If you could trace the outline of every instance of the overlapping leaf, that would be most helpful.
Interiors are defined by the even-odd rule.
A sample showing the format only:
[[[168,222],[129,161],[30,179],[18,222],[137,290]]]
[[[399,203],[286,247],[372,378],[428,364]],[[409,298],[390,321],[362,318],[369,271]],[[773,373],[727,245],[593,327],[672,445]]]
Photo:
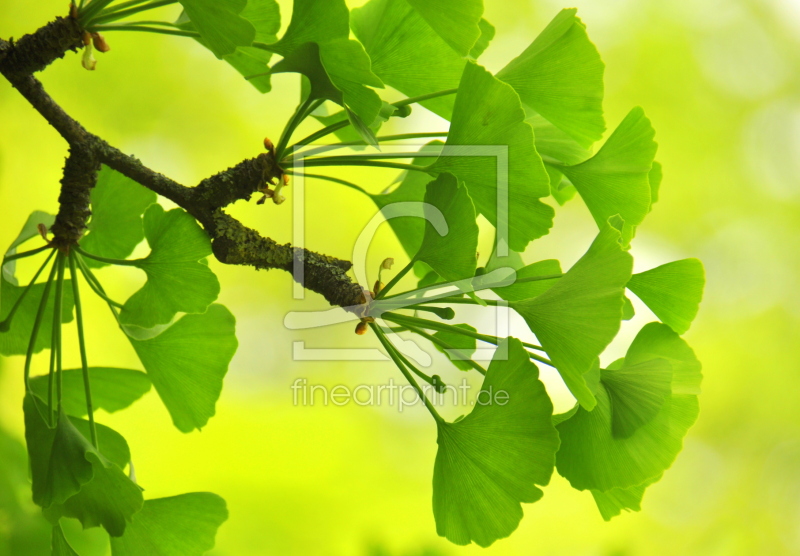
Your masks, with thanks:
[[[383,82],[370,70],[370,59],[359,42],[349,39],[349,12],[343,0],[295,0],[291,22],[284,36],[271,48],[285,58],[273,66],[272,73],[293,72],[304,74],[311,81],[310,99],[326,98],[351,109],[366,125],[370,126],[381,110],[381,99],[370,87],[383,88]]]
[[[247,0],[179,0],[195,29],[201,34],[204,43],[220,60],[223,56],[234,54],[237,48],[250,46],[256,37],[256,30],[252,23],[243,17],[241,13],[248,4]]]
[[[555,278],[538,280],[524,281],[529,279],[559,276],[562,272],[559,261],[550,259],[527,265],[516,270],[516,282],[508,286],[492,289],[495,293],[503,299],[509,301],[520,301],[534,298],[540,295],[555,285],[560,278]]]
[[[46,288],[44,283],[36,283],[28,291],[10,322],[6,323],[7,329],[0,328],[0,354],[8,356],[26,354],[39,305]],[[0,274],[0,323],[5,320],[25,290],[25,286],[20,286],[15,274],[16,261],[12,260],[4,265]],[[55,220],[53,216],[40,211],[35,211],[28,218],[18,236],[12,243],[4,256],[15,254],[20,246],[27,241],[39,235],[37,225],[42,224],[49,228]],[[52,322],[54,311],[54,295],[51,289],[33,352],[37,353],[51,344]],[[62,322],[66,323],[72,321],[73,299],[71,281],[65,280],[63,289]],[[40,276],[40,281],[47,276],[48,269],[45,269]],[[40,258],[36,258],[40,263],[45,261]]]
[[[80,241],[81,247],[89,253],[103,257],[118,259],[126,259],[144,238],[142,215],[147,208],[156,201],[156,194],[127,177],[104,165],[98,175],[97,183],[91,192],[91,206],[92,216],[87,226],[88,232]],[[106,264],[87,257],[84,262],[91,267],[100,267]]]
[[[186,315],[157,336],[147,340],[129,338],[155,388],[168,410],[176,427],[185,433],[203,427],[215,413],[215,405],[222,389],[223,378],[227,372],[229,363],[238,345],[235,333],[235,318],[223,305],[213,304],[202,314]]]
[[[579,164],[570,166],[560,165],[555,166],[567,176],[583,199],[598,225],[602,227],[610,217],[619,214],[625,222],[626,228],[624,235],[627,242],[633,234],[633,228],[641,223],[650,210],[651,202],[651,189],[649,177],[657,147],[653,138],[655,133],[650,122],[641,108],[637,107],[628,114],[598,152],[591,158]]]
[[[463,48],[454,49],[426,18],[426,2],[415,4],[406,0],[373,0],[351,12],[351,25],[354,33],[364,47],[371,60],[373,72],[384,82],[410,97],[415,97],[458,87],[465,64],[464,48],[474,35],[474,25],[468,35],[458,39]],[[451,119],[453,104],[453,95],[423,101],[422,105],[446,119]],[[481,43],[471,56],[477,57],[488,44],[493,35],[494,28],[484,20],[480,20]],[[473,13],[464,15],[475,24],[475,13],[479,19],[483,7],[470,2],[463,5]],[[434,21],[445,19],[432,14]]]
[[[449,45],[462,56],[467,56],[481,35],[480,23],[483,10],[483,0],[442,0],[438,2],[431,2],[423,0],[406,0]]]
[[[439,351],[448,357],[455,367],[463,371],[467,371],[474,368],[465,361],[471,358],[476,348],[477,340],[473,337],[449,331],[441,330],[432,335],[439,340],[442,344],[433,343],[434,347]],[[456,324],[455,326],[475,333],[478,330],[467,324]]]
[[[700,383],[699,365],[690,348],[668,327],[660,323],[650,323],[640,331],[627,353],[624,366],[635,367],[660,359],[666,359],[672,366],[672,390],[655,416],[640,426],[628,438],[614,435],[614,412],[619,406],[619,397],[627,394],[608,381],[608,371],[604,372],[597,388],[597,405],[591,413],[580,407],[574,416],[558,425],[562,444],[557,457],[558,472],[568,479],[574,488],[596,490],[606,493],[614,489],[629,489],[652,482],[671,465],[682,446],[682,439],[698,415],[697,396],[681,393],[689,383]]]
[[[51,552],[51,556],[79,556],[70,545],[66,539],[59,523],[52,527]]]
[[[220,287],[216,276],[202,260],[211,254],[211,246],[208,237],[193,218],[180,208],[165,212],[161,206],[156,204],[147,209],[144,218],[144,232],[152,252],[145,258],[136,261],[135,265],[147,273],[147,281],[144,286],[130,297],[120,312],[120,319],[123,324],[131,324],[146,328],[170,322],[178,312],[201,313],[218,297]]]
[[[416,261],[425,262],[438,274],[447,281],[454,281],[474,276],[477,262],[478,227],[474,207],[465,187],[459,184],[457,179],[449,174],[441,174],[438,178],[427,185],[424,201],[425,230],[420,248],[414,257]]]
[[[646,489],[650,483],[624,489],[620,488],[615,488],[605,492],[593,490],[591,492],[597,506],[604,520],[607,521],[620,514],[623,510],[628,511],[640,511],[642,498]],[[656,482],[660,476],[653,481]]]
[[[119,411],[129,406],[150,390],[151,383],[146,374],[139,371],[127,369],[100,367],[90,367],[88,371],[90,376],[93,407],[111,412]],[[85,415],[87,411],[85,397],[82,369],[71,369],[62,371],[61,375],[63,395],[62,402],[64,410],[68,415],[79,416]],[[31,378],[30,385],[33,392],[42,399],[47,400],[50,378],[46,375]]]
[[[605,127],[602,110],[604,65],[595,47],[588,38],[584,25],[576,15],[577,9],[563,9],[523,53],[512,61],[496,75],[517,91],[523,102],[586,147],[601,138]]]
[[[145,501],[143,508],[135,517],[122,537],[111,539],[111,556],[201,556],[214,547],[217,529],[228,517],[225,501],[217,495],[199,492]]]
[[[482,404],[477,404],[469,415],[454,423],[438,422],[438,451],[434,470],[433,505],[438,534],[459,545],[474,543],[485,547],[513,532],[522,517],[521,503],[531,503],[541,498],[543,493],[536,485],[547,485],[552,474],[554,457],[560,441],[551,421],[552,404],[538,376],[538,371],[517,339],[509,338],[501,343],[497,353],[507,353],[507,359],[497,355],[488,368],[482,389]],[[501,398],[497,394],[502,392],[508,395]]]
[[[584,375],[616,334],[620,326],[625,285],[631,277],[632,257],[620,246],[622,224],[618,220],[609,222],[603,227],[587,252],[570,270],[545,292],[531,299],[510,302],[510,306],[522,315],[545,349],[572,393],[583,407],[590,411],[595,405],[595,399],[584,380]]]
[[[552,225],[553,210],[538,199],[549,195],[549,179],[540,157],[535,148],[532,128],[524,120],[525,116],[518,97],[511,87],[495,78],[481,66],[469,62],[465,68],[456,98],[451,128],[442,154],[429,168],[432,173],[450,172],[465,184],[478,212],[487,217],[510,247],[517,251],[523,251],[528,242],[546,234]]]
[[[686,333],[699,309],[699,304],[702,298],[705,280],[702,262],[696,259],[684,259],[662,265],[642,273],[634,274],[628,284],[628,288],[648,306],[659,319],[679,334]]]

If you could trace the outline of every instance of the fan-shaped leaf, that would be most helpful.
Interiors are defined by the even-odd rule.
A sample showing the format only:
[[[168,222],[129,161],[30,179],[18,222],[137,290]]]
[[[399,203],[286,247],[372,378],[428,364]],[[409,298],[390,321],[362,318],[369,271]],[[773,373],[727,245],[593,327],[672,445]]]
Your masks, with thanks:
[[[70,545],[66,539],[59,523],[52,527],[51,550],[51,556],[79,556]]]
[[[648,306],[658,318],[679,334],[686,333],[699,309],[699,304],[702,298],[705,280],[702,262],[696,259],[684,259],[662,265],[642,273],[634,274],[628,284],[628,288]]]
[[[479,24],[483,11],[483,0],[442,0],[438,2],[430,2],[423,0],[406,0],[451,47],[462,56],[467,56],[480,37],[482,32]]]
[[[577,9],[563,9],[523,53],[512,61],[497,74],[498,78],[510,84],[519,94],[523,101],[586,148],[600,138],[605,128],[602,109],[604,65],[596,49],[587,36],[585,26],[576,15]]]
[[[123,259],[129,256],[137,245],[144,239],[142,216],[147,207],[156,202],[156,194],[138,183],[104,165],[98,175],[97,183],[91,192],[91,206],[92,216],[87,226],[88,234],[80,240],[80,244],[83,249],[91,254],[110,258]],[[91,267],[101,267],[107,264],[87,257],[84,261]]]
[[[211,254],[211,245],[208,237],[193,218],[180,208],[165,212],[160,205],[152,205],[146,212],[144,218],[144,231],[152,252],[145,258],[135,261],[135,265],[145,271],[147,278],[145,285],[128,299],[120,313],[120,319],[123,324],[131,324],[146,328],[170,322],[178,312],[202,313],[219,295],[219,283],[215,275],[201,260]]]
[[[661,358],[644,361],[637,364],[624,364],[618,369],[610,369],[601,371],[601,380],[607,391],[611,407],[612,421],[612,431],[615,437],[624,438],[630,437],[633,433],[656,416],[671,392],[671,384],[672,372],[670,362]]]
[[[238,345],[235,334],[235,318],[223,305],[213,304],[204,314],[186,315],[159,335],[147,340],[137,340],[129,338],[155,388],[168,410],[176,427],[184,433],[203,427],[215,413],[215,404],[221,392],[223,379],[228,369],[228,365]]]
[[[520,301],[537,297],[555,285],[560,278],[554,278],[546,280],[542,280],[522,281],[527,279],[561,275],[562,272],[559,261],[551,259],[524,266],[516,271],[516,278],[517,282],[508,286],[492,289],[495,293],[503,299],[509,301]]]
[[[201,556],[214,547],[217,529],[228,517],[225,501],[215,494],[199,492],[183,494],[178,496],[148,500],[129,526],[122,537],[111,539],[112,556]]]
[[[189,18],[202,37],[207,47],[219,58],[235,53],[237,47],[243,47],[250,46],[256,37],[256,31],[252,23],[245,19],[240,14],[247,4],[247,0],[180,0]]]
[[[615,488],[605,492],[594,490],[590,491],[604,520],[608,521],[612,518],[620,514],[622,510],[631,511],[640,511],[642,498],[646,489],[652,483],[648,483],[625,489],[619,488]],[[657,482],[660,477],[651,482]]]
[[[91,379],[91,386],[93,405],[95,409],[101,408],[111,413],[126,408],[150,390],[151,383],[146,374],[139,371],[126,369],[99,367],[90,367],[88,371]],[[62,370],[62,386],[63,394],[62,403],[64,410],[68,415],[83,416],[87,412],[82,371],[81,369]],[[30,381],[30,386],[33,392],[42,399],[47,399],[49,384],[49,375],[33,377]]]
[[[595,404],[594,397],[584,380],[584,375],[619,330],[622,314],[624,287],[631,275],[632,258],[620,245],[620,229],[612,225],[610,220],[602,229],[585,255],[547,291],[532,299],[510,302],[511,306],[524,318],[545,349],[573,394],[584,408],[591,410]]]
[[[481,66],[469,62],[465,68],[456,98],[451,128],[442,154],[429,168],[432,173],[450,172],[465,184],[478,212],[484,215],[497,229],[502,238],[514,250],[523,251],[528,242],[546,234],[552,225],[553,209],[538,200],[549,195],[549,179],[535,147],[532,128],[526,123],[519,99],[511,87],[495,78]]]
[[[538,376],[538,369],[530,361],[519,340],[510,338],[503,341],[487,372],[477,404],[469,415],[454,423],[438,422],[438,450],[434,472],[433,505],[438,534],[461,546],[473,542],[485,547],[513,532],[522,517],[521,503],[535,502],[542,497],[542,491],[535,485],[547,485],[552,474],[554,455],[560,442],[551,421],[552,404]],[[507,359],[502,359],[501,353],[507,353]]]
[[[668,327],[659,323],[650,323],[642,329],[632,344],[623,363],[630,367],[660,358],[677,362],[673,366],[672,394],[666,398],[657,415],[641,426],[627,439],[613,434],[614,398],[607,393],[616,387],[607,383],[607,373],[597,387],[597,405],[591,413],[582,408],[578,409],[574,416],[557,426],[562,442],[557,459],[557,467],[560,474],[568,479],[574,488],[581,490],[589,489],[607,492],[616,488],[628,489],[652,481],[671,465],[681,448],[684,435],[698,416],[697,396],[677,393],[680,383],[689,381],[684,375],[694,374],[696,382],[700,380],[699,365],[690,348]]]

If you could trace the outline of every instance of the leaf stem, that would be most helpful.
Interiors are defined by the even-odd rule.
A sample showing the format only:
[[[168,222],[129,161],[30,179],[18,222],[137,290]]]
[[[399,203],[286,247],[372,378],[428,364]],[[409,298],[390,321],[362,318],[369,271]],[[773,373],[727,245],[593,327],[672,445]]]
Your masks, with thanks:
[[[173,4],[177,3],[179,0],[155,0],[145,4],[137,3],[137,5],[125,9],[118,6],[105,11],[92,19],[91,21],[87,22],[87,26],[114,21],[145,11]]]
[[[130,24],[124,25],[102,25],[92,26],[88,29],[91,31],[136,31],[179,36],[194,38],[200,38],[200,34],[195,32],[172,29],[166,29],[155,27],[141,26]]]
[[[98,261],[109,264],[124,266],[137,266],[142,261],[139,259],[135,260],[117,259],[102,257],[103,256],[94,255],[83,250],[78,246],[71,247],[76,251],[82,255]]]
[[[425,406],[437,422],[444,422],[443,419],[435,409],[416,381],[407,370],[399,353],[385,335],[378,325],[371,323],[369,325],[373,330],[381,343],[406,379],[415,389],[422,400]]]
[[[348,126],[351,123],[346,118],[345,120],[329,125],[294,143],[293,150],[303,145],[309,144],[338,130]]]
[[[497,287],[506,287],[515,284],[556,279],[564,276],[564,274],[554,274],[552,275],[536,276],[516,279],[513,283],[502,282],[497,282],[481,285],[472,290],[476,292]],[[409,296],[417,294],[422,294],[448,285],[448,282],[439,282],[429,286],[385,297],[386,300],[402,296]],[[421,303],[438,302],[443,299],[449,299],[446,297],[439,297],[431,299],[422,298],[414,303]]]
[[[39,276],[55,254],[55,250],[53,250],[36,272],[30,282],[21,293],[14,304],[6,317],[3,321],[0,321],[0,332],[5,332],[9,330],[14,316],[28,292],[31,290]]]
[[[119,325],[119,315],[117,311],[117,307],[121,308],[121,305],[108,298],[103,287],[93,273],[86,264],[82,257],[78,256],[77,260],[79,264],[79,269],[86,280],[98,296],[105,300],[117,322]]]
[[[414,97],[410,97],[397,102],[391,103],[396,107],[400,107],[408,105],[415,103],[419,103],[428,100],[457,93],[459,88],[452,88],[454,89],[449,89]]]
[[[53,263],[42,296],[34,321],[31,331],[31,334],[26,355],[24,370],[24,379],[26,390],[30,393],[30,372],[33,354],[34,353],[36,341],[44,314],[51,287],[57,270],[57,264]]]
[[[79,22],[83,29],[87,27],[92,18],[114,1],[112,0],[93,0],[84,6],[82,12],[79,12]]]
[[[82,307],[76,269],[75,253],[70,253],[69,257],[70,273],[72,284],[76,315],[76,319],[83,378],[88,419],[90,426],[91,440],[94,447],[98,450],[98,442],[95,421],[94,421],[92,397],[86,350],[85,333],[84,329]]]
[[[380,161],[381,160],[360,160],[346,157],[325,157],[308,159],[304,161],[304,167],[334,166],[361,166],[385,168],[391,168],[415,171],[426,173],[429,171],[426,167],[409,164]]]
[[[380,136],[376,137],[379,143],[404,140],[408,139],[431,138],[447,136],[448,132],[444,131],[442,132],[435,132],[413,133]],[[326,145],[313,148],[301,152],[305,158],[310,155],[348,147],[366,145],[366,141],[361,140],[357,141],[351,141],[343,142],[331,145]]]
[[[286,174],[301,176],[305,178],[313,178],[332,182],[340,184],[358,191],[368,196],[372,196],[363,188],[353,183],[342,179],[315,173],[298,173],[292,170],[286,170]]]
[[[293,133],[300,124],[315,108],[321,104],[320,99],[312,100],[310,96],[306,100],[301,103],[296,109],[292,117],[284,128],[275,151],[275,158],[280,161],[284,152]]]
[[[402,268],[382,290],[376,294],[375,298],[376,300],[380,299],[398,283],[398,282],[412,269],[416,259],[412,259],[406,266]]]
[[[50,245],[44,245],[44,246],[26,251],[9,255],[3,258],[2,265],[3,266],[7,263],[17,259],[28,257],[35,255],[51,247]]]
[[[408,330],[421,336],[438,345],[446,350],[459,351],[463,351],[458,348],[456,348],[445,341],[438,338],[434,335],[432,335],[419,328],[409,325],[405,326]],[[483,375],[486,375],[486,370],[476,362],[470,358],[460,359],[468,364]]]
[[[63,288],[65,265],[65,256],[59,252],[56,261],[58,272],[56,283],[54,310],[54,330],[56,333],[56,343],[57,351],[55,360],[56,362],[56,387],[59,419],[63,409],[62,351],[62,335],[61,316],[63,308]]]

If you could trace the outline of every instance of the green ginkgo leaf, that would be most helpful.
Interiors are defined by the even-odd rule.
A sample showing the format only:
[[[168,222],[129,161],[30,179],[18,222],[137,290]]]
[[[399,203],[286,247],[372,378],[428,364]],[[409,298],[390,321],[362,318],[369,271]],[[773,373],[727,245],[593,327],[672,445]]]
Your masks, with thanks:
[[[567,385],[582,407],[591,410],[596,403],[591,391],[584,380],[584,375],[616,334],[620,326],[625,285],[631,277],[632,257],[621,246],[621,223],[612,219],[603,227],[587,252],[570,270],[545,292],[531,299],[510,302],[510,306],[522,315],[555,365]]]
[[[651,200],[651,191],[649,178],[657,148],[653,138],[655,133],[650,122],[641,108],[635,107],[624,119],[598,152],[591,158],[579,164],[570,166],[557,166],[569,179],[583,199],[600,228],[610,217],[619,214],[626,223],[626,243],[633,233],[633,228],[641,223],[650,210]]]
[[[94,409],[103,409],[109,413],[121,410],[129,406],[150,390],[151,384],[150,380],[145,373],[136,370],[101,367],[88,367],[91,384],[91,390]],[[63,370],[61,374],[63,396],[62,405],[66,414],[74,416],[84,416],[87,412],[82,369]],[[30,388],[40,399],[47,400],[49,384],[49,375],[33,377],[30,381]]]
[[[51,556],[79,556],[67,541],[61,528],[60,524],[55,524],[52,529],[51,546]]]
[[[246,47],[252,44],[256,36],[256,30],[252,23],[243,17],[241,13],[248,4],[247,0],[179,0],[195,28],[201,35],[206,46],[220,59],[235,52],[238,47]]]
[[[433,346],[440,352],[446,355],[456,368],[463,371],[468,371],[474,368],[466,360],[470,359],[475,351],[477,346],[476,338],[449,331],[441,330],[432,335],[442,343],[433,343]],[[476,333],[477,329],[467,324],[456,324],[455,326]]]
[[[554,213],[553,209],[538,200],[549,195],[549,178],[534,145],[533,129],[524,120],[525,116],[518,96],[511,87],[495,78],[479,65],[468,63],[465,68],[456,98],[451,128],[442,155],[428,168],[433,173],[449,172],[465,184],[478,212],[484,215],[495,227],[503,240],[514,250],[523,251],[529,242],[548,233]]]
[[[438,178],[427,185],[424,201],[425,229],[421,246],[413,260],[426,263],[446,281],[455,281],[474,276],[477,263],[478,228],[474,207],[466,188],[459,184],[457,179],[449,174],[441,174]]]
[[[523,281],[527,279],[548,277],[549,276],[560,276],[562,272],[559,261],[550,259],[524,266],[516,270],[516,282],[508,286],[492,289],[495,293],[503,299],[509,301],[520,301],[534,298],[540,295],[555,285],[560,278],[557,277],[545,280],[541,280]]]
[[[54,505],[43,513],[51,522],[65,516],[78,519],[85,528],[102,526],[113,538],[123,535],[134,515],[141,510],[143,503],[142,490],[131,479],[127,477],[120,467],[96,451],[86,451],[86,460],[91,463],[94,477],[81,488],[79,492],[60,505]]]
[[[699,304],[702,298],[705,281],[703,265],[699,260],[691,258],[671,262],[641,273],[634,274],[628,284],[628,288],[647,305],[660,320],[679,334],[685,333],[689,328],[699,309]]]
[[[407,0],[410,5],[421,15],[443,40],[462,56],[467,56],[482,34],[480,23],[483,10],[483,0],[442,0],[438,2],[431,2],[423,0]]]
[[[81,248],[90,253],[103,257],[119,259],[127,258],[144,238],[142,215],[148,206],[156,202],[157,197],[155,193],[127,177],[104,165],[98,175],[97,183],[91,192],[91,206],[92,216],[87,226],[88,234],[80,240]],[[101,267],[107,264],[87,257],[84,262],[91,267]]]
[[[111,539],[111,556],[201,556],[214,547],[217,530],[228,517],[225,501],[215,494],[204,492],[184,494],[172,497],[147,500],[122,537]]]
[[[663,176],[663,169],[661,163],[654,161],[650,172],[648,175],[648,179],[651,190],[651,206],[658,201],[659,191]]]
[[[590,412],[580,407],[573,416],[557,426],[562,443],[557,458],[557,467],[560,474],[569,480],[573,487],[580,490],[590,489],[606,492],[616,488],[627,489],[653,481],[671,465],[681,448],[683,438],[699,413],[696,395],[676,393],[681,383],[689,382],[686,374],[694,374],[696,382],[700,380],[699,365],[690,348],[668,327],[659,323],[650,323],[640,331],[627,353],[624,365],[631,367],[661,358],[672,363],[672,392],[665,400],[657,414],[628,437],[621,437],[613,433],[613,414],[616,396],[608,393],[616,386],[607,384],[608,375],[604,373],[597,386],[597,406]]]
[[[657,358],[634,364],[623,363],[619,368],[602,370],[601,379],[609,398],[612,417],[612,432],[615,437],[628,438],[642,426],[652,420],[659,412],[670,395],[672,374],[671,364],[665,359]]]
[[[402,178],[399,185],[390,192],[383,194],[370,194],[370,198],[387,217],[388,222],[406,253],[411,258],[419,251],[426,228],[424,218],[423,204],[427,185],[431,180],[429,175],[422,172],[408,171]],[[419,152],[431,155],[438,154],[441,150],[443,143],[438,141],[434,141],[422,147]],[[411,161],[415,166],[427,166],[435,160],[435,156],[418,156]],[[405,216],[390,217],[397,208]]]
[[[605,492],[593,490],[591,492],[599,511],[604,520],[607,521],[620,514],[623,510],[628,511],[640,511],[642,498],[646,489],[652,482],[657,482],[660,478],[660,474],[656,479],[650,482],[625,489],[621,488],[615,488]]]
[[[540,499],[544,493],[536,486],[549,483],[559,439],[551,420],[553,406],[542,383],[538,379],[538,369],[530,360],[520,341],[510,338],[501,342],[496,355],[489,367],[477,402],[470,414],[454,423],[438,422],[438,449],[434,471],[433,492],[433,506],[438,534],[459,545],[474,543],[485,547],[511,534],[516,528],[523,515],[521,503],[531,503]]]
[[[562,164],[578,164],[591,157],[591,152],[585,148],[565,132],[528,107],[526,107],[526,122],[530,124],[534,130],[536,148],[545,161],[555,161]]]
[[[203,427],[215,413],[215,405],[222,389],[223,378],[227,372],[229,363],[238,345],[235,333],[235,319],[228,309],[221,305],[213,304],[204,314],[186,315],[160,334],[148,340],[129,339],[155,388],[169,412],[176,427],[184,433]]]
[[[52,226],[55,220],[55,216],[42,211],[34,211],[29,216],[23,226],[18,235],[6,250],[4,257],[16,254],[20,246],[29,240],[36,237],[40,237],[39,228],[40,225],[48,229]],[[2,279],[13,285],[19,285],[15,275],[16,267],[16,260],[12,260],[2,265]]]
[[[360,43],[349,39],[349,11],[344,0],[295,0],[291,21],[284,36],[270,47],[285,58],[272,67],[272,73],[291,72],[301,73],[309,79],[311,86],[310,99],[328,99],[350,109],[360,117],[367,125],[371,125],[381,110],[381,100],[371,87],[383,88],[383,82],[372,71],[369,57]]]
[[[372,71],[384,82],[410,97],[415,97],[458,87],[466,61],[439,35],[418,10],[406,0],[372,0],[362,7],[352,10],[350,21],[354,34],[363,45],[371,60]],[[454,98],[452,94],[423,101],[422,105],[445,119],[451,119]],[[494,29],[486,20],[481,20],[481,40],[474,45],[479,50],[471,54],[475,57],[486,48],[494,33]]]
[[[180,208],[166,211],[158,204],[151,206],[144,214],[144,230],[151,252],[146,258],[135,261],[135,265],[147,274],[147,282],[127,300],[120,313],[120,321],[124,324],[131,324],[146,328],[170,322],[178,312],[191,313],[202,313],[217,298],[220,288],[218,280],[207,264],[200,262],[211,254],[210,240],[194,218]]]
[[[602,108],[604,90],[603,81],[604,65],[595,47],[587,36],[585,26],[576,15],[577,9],[563,9],[523,53],[513,60],[497,74],[498,78],[509,84],[517,91],[523,102],[572,137],[583,146],[587,147],[600,138],[605,130]]]

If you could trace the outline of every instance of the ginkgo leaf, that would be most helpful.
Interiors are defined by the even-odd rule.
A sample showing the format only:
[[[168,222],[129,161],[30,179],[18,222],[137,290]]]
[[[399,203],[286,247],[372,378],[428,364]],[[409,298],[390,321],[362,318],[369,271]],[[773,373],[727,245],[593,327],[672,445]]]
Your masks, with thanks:
[[[431,2],[423,0],[406,0],[421,15],[436,32],[446,42],[461,56],[467,56],[480,37],[482,32],[479,24],[483,11],[483,0],[442,0],[438,2]]]
[[[478,212],[482,214],[495,226],[502,238],[514,250],[523,251],[529,242],[548,233],[554,213],[552,208],[538,200],[549,195],[549,178],[535,148],[532,128],[524,120],[524,114],[518,96],[511,87],[495,78],[479,65],[468,63],[465,68],[456,98],[451,127],[442,155],[429,167],[430,172],[450,172],[465,184]]]
[[[438,274],[447,281],[454,281],[474,276],[477,263],[478,228],[474,207],[466,188],[459,184],[457,179],[449,174],[441,174],[438,178],[427,185],[424,201],[425,230],[421,246],[415,257],[415,261],[424,261]]]
[[[699,309],[699,304],[702,298],[705,281],[703,265],[699,260],[690,258],[671,262],[632,276],[627,287],[643,301],[663,323],[668,325],[679,334],[685,333],[689,328]]]
[[[602,108],[604,90],[603,81],[604,65],[595,47],[587,36],[585,26],[576,15],[577,9],[563,9],[523,53],[512,61],[498,73],[497,77],[514,87],[523,101],[586,148],[599,139],[605,130]]]
[[[392,214],[393,208],[390,206],[399,203],[403,205],[397,205],[405,216],[392,217],[387,220],[403,248],[409,257],[413,257],[420,248],[425,230],[425,226],[423,205],[427,184],[431,181],[430,176],[422,172],[410,171],[405,173],[399,185],[389,193],[381,194],[370,194],[370,197],[384,214]],[[443,143],[439,141],[434,141],[422,147],[419,153],[438,154],[441,150]],[[418,156],[412,160],[412,164],[419,166],[427,166],[435,160],[435,156]]]
[[[79,556],[67,541],[61,528],[60,524],[55,524],[52,529],[51,546],[51,556]]]
[[[220,288],[217,278],[208,266],[201,261],[212,253],[210,240],[194,218],[180,208],[166,211],[158,204],[151,206],[144,214],[144,232],[151,250],[148,256],[133,263],[146,272],[148,281],[126,301],[120,313],[120,321],[124,324],[131,324],[146,328],[170,322],[178,312],[191,313],[202,313],[217,298]]]
[[[96,186],[91,190],[91,207],[92,215],[87,227],[88,233],[80,241],[81,248],[89,253],[103,257],[121,259],[127,258],[144,238],[142,215],[147,208],[157,200],[157,194],[107,166],[103,166],[98,175]],[[91,267],[101,267],[108,264],[86,257],[84,262]]]
[[[651,206],[658,201],[659,191],[663,176],[663,169],[661,163],[654,161],[650,172],[648,175],[648,179],[651,190]]]
[[[621,323],[624,289],[631,275],[632,257],[621,246],[620,224],[612,219],[603,227],[587,252],[570,270],[545,292],[532,299],[510,302],[510,306],[522,315],[553,362],[572,393],[583,407],[590,411],[595,405],[594,397],[584,380],[584,375],[617,333]]]
[[[615,488],[605,492],[594,490],[590,490],[603,519],[607,521],[620,514],[623,510],[628,511],[640,511],[642,498],[646,489],[651,483],[650,482],[625,489],[621,488]],[[656,479],[651,482],[656,482],[660,479],[660,475]]]
[[[578,164],[591,157],[591,152],[581,145],[565,132],[525,105],[526,117],[526,122],[530,124],[534,131],[536,149],[546,162],[550,160],[563,164]]]
[[[495,27],[485,19],[482,18],[478,23],[481,33],[478,39],[469,52],[469,57],[473,59],[478,59],[488,47],[496,33]]]
[[[573,487],[580,490],[590,489],[606,492],[616,488],[628,489],[654,480],[671,465],[681,448],[683,437],[698,415],[698,404],[696,395],[676,393],[676,385],[688,380],[680,374],[694,374],[699,382],[699,365],[690,348],[668,327],[659,323],[650,323],[641,330],[628,351],[623,365],[631,367],[661,358],[671,362],[673,371],[672,393],[665,400],[657,414],[628,437],[620,437],[613,434],[613,414],[615,398],[607,393],[615,387],[606,385],[607,375],[599,381],[597,388],[597,406],[590,412],[580,407],[574,415],[557,426],[562,444],[557,456],[557,468],[560,474],[569,480]]]
[[[46,517],[52,521],[62,517],[71,517],[79,520],[84,528],[101,526],[113,537],[121,536],[135,514],[142,509],[143,501],[141,488],[128,478],[121,468],[96,451],[86,451],[86,458],[92,465],[94,475],[91,481],[85,484],[78,493],[65,501],[63,505],[55,505],[44,512]]]
[[[560,278],[554,278],[546,280],[524,281],[519,281],[527,279],[550,276],[560,276],[562,272],[559,261],[550,259],[524,266],[516,271],[516,282],[508,286],[497,288],[491,288],[495,293],[503,299],[509,301],[520,301],[534,298],[543,293],[555,285]]]
[[[606,389],[610,402],[612,418],[612,432],[615,437],[628,438],[643,425],[650,421],[658,414],[671,392],[672,368],[667,360],[659,358],[649,360],[636,364],[624,364],[618,369],[601,370],[601,380]]]
[[[600,228],[610,217],[619,214],[629,229],[624,235],[632,236],[632,228],[641,223],[650,210],[651,194],[649,177],[657,147],[653,138],[655,133],[650,122],[641,108],[635,107],[623,120],[601,148],[593,157],[579,164],[570,166],[557,166],[569,179],[583,199]]]
[[[201,556],[214,547],[217,529],[229,517],[225,501],[213,493],[197,492],[172,497],[147,500],[122,537],[111,539],[111,556]]]
[[[150,390],[151,384],[150,380],[145,373],[136,370],[101,367],[88,367],[91,384],[91,390],[94,409],[103,409],[111,413],[128,407]],[[71,369],[62,371],[61,375],[63,395],[62,405],[67,415],[82,416],[87,413],[82,369]],[[48,395],[49,381],[48,374],[31,378],[30,385],[33,392],[42,399],[46,401]]]
[[[215,413],[215,404],[221,392],[223,379],[227,372],[229,363],[238,345],[235,333],[235,319],[228,309],[221,305],[213,304],[204,314],[186,315],[160,334],[148,340],[129,339],[155,388],[168,410],[176,427],[184,433],[203,427]]]
[[[364,47],[370,58],[372,71],[384,82],[410,97],[415,97],[458,87],[466,61],[448,44],[407,0],[372,0],[362,7],[352,10],[350,23],[355,35]],[[449,95],[422,101],[422,105],[449,121],[452,114],[454,95]],[[494,30],[488,22],[483,21],[480,49],[485,49],[491,39]]]
[[[220,59],[235,52],[237,47],[243,47],[250,46],[256,37],[256,31],[252,23],[240,15],[247,4],[247,0],[180,0],[189,18],[209,49]]]
[[[383,82],[372,71],[369,57],[360,43],[349,39],[349,12],[344,0],[295,0],[291,21],[284,36],[270,47],[285,58],[273,66],[272,73],[293,72],[304,74],[311,82],[310,99],[328,99],[352,110],[369,126],[380,112],[381,100],[371,87],[383,88]]]
[[[18,249],[22,244],[35,237],[40,237],[39,228],[40,225],[48,229],[52,226],[55,220],[55,216],[42,211],[34,211],[29,216],[23,226],[18,235],[7,249],[4,255],[4,257],[16,254]],[[20,285],[15,276],[16,266],[16,260],[12,260],[2,265],[2,279],[15,286]]]
[[[477,343],[476,338],[449,331],[441,330],[432,335],[445,345],[441,345],[433,342],[433,346],[440,352],[446,355],[456,368],[463,371],[468,371],[474,368],[465,361],[471,358],[476,348]],[[455,326],[475,333],[478,330],[467,324],[456,324]]]
[[[513,532],[523,515],[521,504],[538,501],[544,493],[536,486],[549,483],[559,439],[551,420],[553,406],[538,376],[538,369],[530,360],[520,341],[510,337],[500,343],[498,353],[490,364],[477,402],[470,414],[454,423],[438,422],[438,451],[434,470],[433,505],[438,534],[459,545],[474,543],[485,547]]]

